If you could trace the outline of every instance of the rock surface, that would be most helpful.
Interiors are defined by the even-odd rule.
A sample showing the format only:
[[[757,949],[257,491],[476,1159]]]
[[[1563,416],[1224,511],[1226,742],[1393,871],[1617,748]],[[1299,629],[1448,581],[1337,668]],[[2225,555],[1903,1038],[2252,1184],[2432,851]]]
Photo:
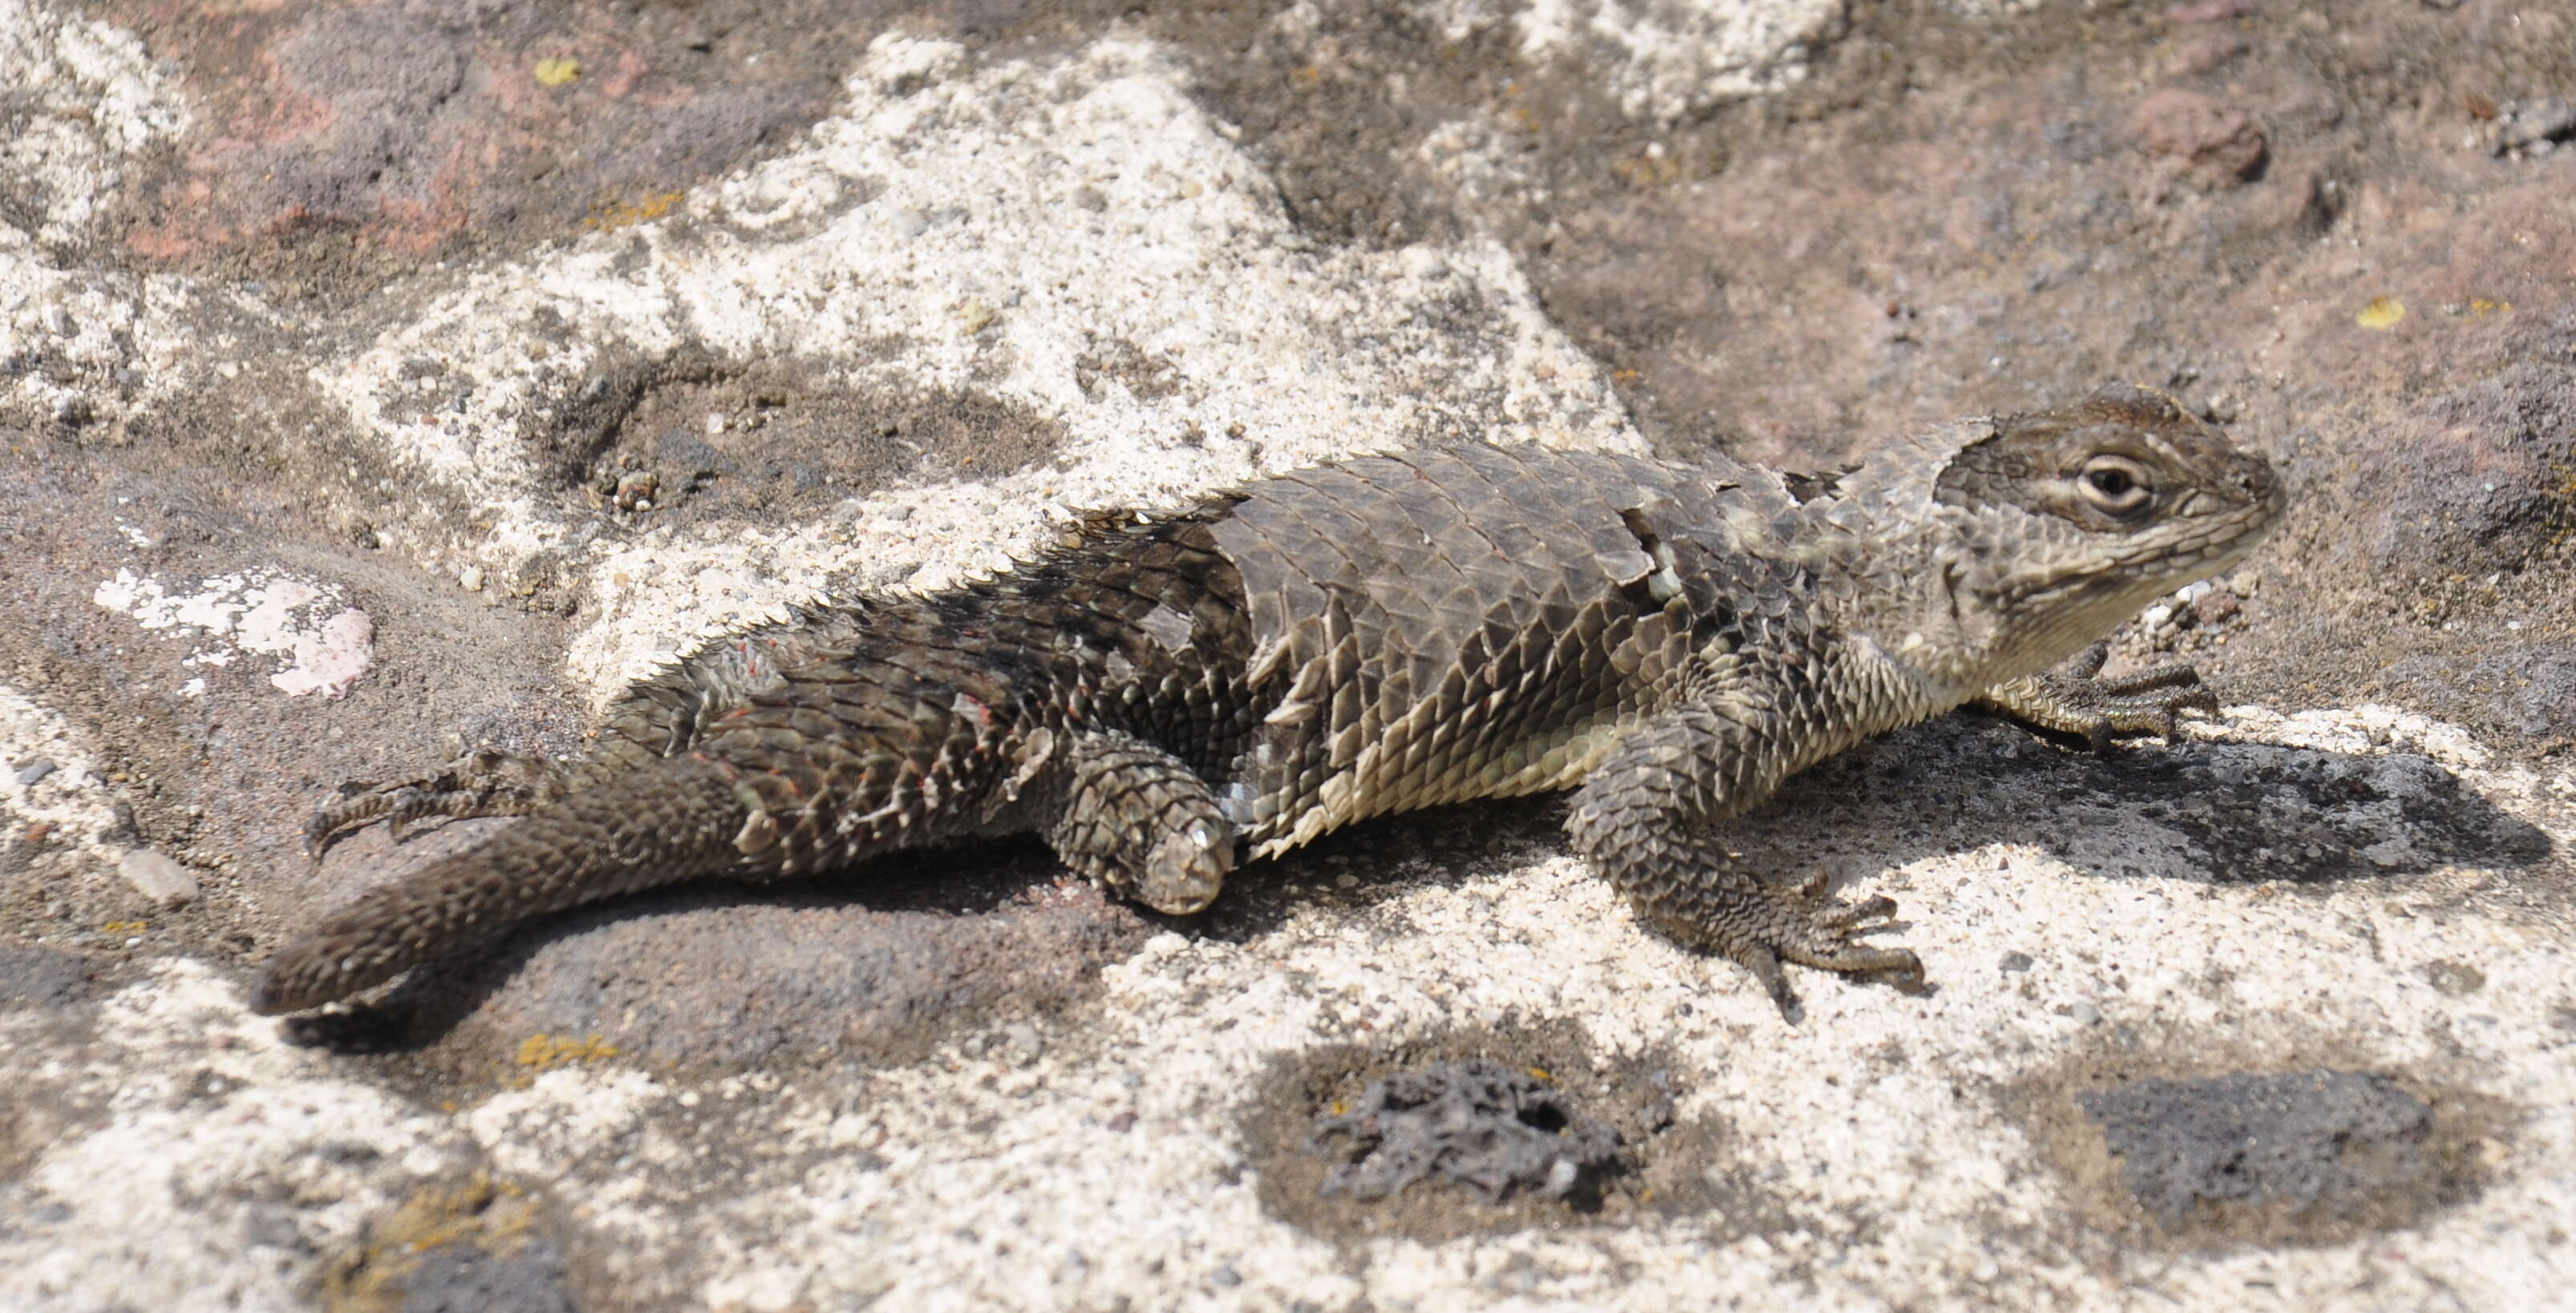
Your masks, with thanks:
[[[1986,1306],[2541,1307],[2576,1283],[2576,348],[2573,16],[2546,6],[1746,0],[1181,6],[1021,3],[611,5],[0,0],[0,826],[0,1304],[13,1308],[1560,1308]],[[2236,576],[2153,607],[2119,639],[2122,661],[2193,660],[2236,704],[2183,739],[2094,758],[1970,717],[1920,727],[1814,771],[1729,840],[1769,868],[1898,898],[1937,988],[1927,998],[1817,977],[1793,1031],[1740,972],[1647,935],[1563,850],[1545,800],[1398,819],[1245,872],[1204,917],[1161,920],[1069,883],[1033,845],[950,852],[793,887],[693,889],[591,909],[418,972],[373,1005],[281,1027],[242,1006],[251,967],[317,910],[489,830],[486,821],[302,856],[299,821],[331,786],[441,761],[462,743],[563,751],[618,683],[705,634],[828,589],[932,587],[1002,562],[1081,507],[1158,501],[1321,458],[1447,434],[1826,465],[1919,422],[2053,401],[2116,377],[2170,388],[2276,458],[2300,497],[2283,538]],[[1371,1201],[1325,1192],[1313,1128],[1397,1072],[1499,1063],[1618,1134],[1617,1170],[1502,1196],[1431,1178]]]

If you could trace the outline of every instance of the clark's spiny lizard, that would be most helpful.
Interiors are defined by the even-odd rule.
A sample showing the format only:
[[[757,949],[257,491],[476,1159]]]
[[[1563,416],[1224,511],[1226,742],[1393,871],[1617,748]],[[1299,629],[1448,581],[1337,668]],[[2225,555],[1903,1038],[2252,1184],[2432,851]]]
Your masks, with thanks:
[[[2051,674],[2154,597],[2233,566],[2277,520],[2285,497],[2270,468],[2158,393],[2115,385],[2069,407],[1938,427],[1829,477],[1787,476],[1717,458],[1690,465],[1526,446],[1446,445],[1355,459],[1251,484],[1167,513],[1094,514],[1018,569],[939,593],[839,601],[718,640],[626,690],[574,765],[475,752],[425,780],[344,788],[308,829],[314,847],[374,820],[525,814],[478,845],[363,895],[273,956],[254,1002],[265,1013],[313,1008],[539,913],[697,877],[763,878],[829,871],[900,848],[1034,830],[1074,869],[1166,914],[1205,908],[1240,861],[1276,855],[1361,818],[1463,800],[1570,789],[1569,838],[1660,932],[1742,962],[1794,1016],[1781,962],[1920,980],[1914,954],[1855,940],[1894,911],[1884,897],[1853,904],[1764,881],[1731,860],[1714,825],[1759,803],[1787,777],[1868,737],[1975,701],[2088,737],[2171,728],[2178,708],[2215,704],[2188,669],[2099,681],[2099,654]]]

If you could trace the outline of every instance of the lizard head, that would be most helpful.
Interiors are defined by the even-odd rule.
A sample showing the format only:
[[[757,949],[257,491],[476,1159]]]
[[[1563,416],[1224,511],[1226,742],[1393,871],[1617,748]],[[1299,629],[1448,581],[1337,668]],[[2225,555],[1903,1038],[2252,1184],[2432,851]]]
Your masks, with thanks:
[[[2277,522],[2287,497],[2270,466],[2160,392],[2115,383],[2072,405],[1983,421],[1950,432],[1961,443],[1926,476],[1918,457],[1909,480],[1888,479],[1877,501],[1925,532],[1907,565],[1922,587],[1898,590],[1915,599],[1901,631],[1880,636],[1912,665],[1965,684],[1991,683],[2047,668],[2102,636],[2157,596],[2232,568]]]

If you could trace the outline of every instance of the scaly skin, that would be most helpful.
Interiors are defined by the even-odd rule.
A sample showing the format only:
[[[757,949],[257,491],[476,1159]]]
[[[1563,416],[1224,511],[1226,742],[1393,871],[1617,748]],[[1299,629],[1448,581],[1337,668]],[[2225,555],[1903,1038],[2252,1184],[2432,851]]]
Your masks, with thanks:
[[[2062,409],[1944,426],[1828,479],[1791,478],[1721,460],[1688,465],[1526,447],[1444,446],[1299,471],[1163,515],[1099,514],[1026,567],[943,594],[837,603],[715,643],[622,695],[585,759],[567,768],[478,753],[418,782],[345,788],[307,831],[316,848],[357,825],[435,816],[525,814],[525,821],[343,908],[270,960],[254,1005],[275,1014],[338,999],[526,917],[676,880],[794,875],[839,868],[897,848],[1021,830],[1041,833],[1070,866],[1165,913],[1203,909],[1240,859],[1275,855],[1357,819],[1441,803],[1573,788],[1568,835],[1659,931],[1743,962],[1794,1017],[1783,962],[1920,980],[1913,953],[1854,941],[1894,908],[1776,886],[1733,864],[1714,830],[1801,770],[1868,737],[1975,701],[2090,739],[2160,728],[2211,698],[2186,669],[2099,682],[2092,644],[2149,599],[2233,566],[2276,521],[2284,498],[2268,467],[2158,394],[2116,386]]]

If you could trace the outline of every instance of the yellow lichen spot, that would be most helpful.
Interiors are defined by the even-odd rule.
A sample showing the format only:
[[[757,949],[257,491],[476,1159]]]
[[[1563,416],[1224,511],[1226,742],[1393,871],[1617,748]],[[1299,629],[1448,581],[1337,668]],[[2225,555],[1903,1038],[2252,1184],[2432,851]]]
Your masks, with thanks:
[[[561,88],[579,79],[582,70],[578,61],[568,57],[557,57],[538,60],[533,67],[533,75],[540,84],[549,88]]]
[[[1615,382],[1624,383],[1633,383],[1642,378],[1640,371],[1630,368],[1622,368],[1614,371],[1612,377]]]
[[[2473,298],[2469,304],[2470,313],[2474,317],[2483,317],[2491,314],[2508,313],[2513,309],[2511,303],[2494,301],[2483,298]]]
[[[1625,183],[1642,188],[1658,186],[1676,180],[1679,175],[1678,166],[1668,159],[1641,156],[1614,160],[1610,166],[1611,171]]]
[[[103,923],[100,928],[101,933],[111,935],[130,935],[142,933],[148,929],[148,923],[141,920],[120,920]]]
[[[2406,308],[2402,301],[2388,296],[2371,300],[2356,316],[2356,323],[2364,329],[2383,331],[2392,328],[2406,317]]]
[[[619,1050],[598,1034],[578,1038],[537,1033],[524,1040],[515,1059],[520,1067],[540,1072],[566,1066],[597,1063],[618,1056]]]
[[[684,191],[670,191],[649,196],[638,202],[613,201],[602,203],[584,222],[584,226],[598,231],[611,231],[660,218],[672,211],[686,195]]]
[[[1536,1067],[1527,1068],[1528,1075],[1541,1082],[1555,1084],[1555,1077],[1547,1069]]]
[[[491,1255],[510,1255],[525,1249],[534,1239],[540,1202],[515,1185],[494,1182],[487,1173],[478,1172],[465,1180],[423,1186],[390,1211],[369,1221],[358,1244],[334,1257],[323,1271],[322,1304],[335,1313],[392,1313],[408,1304],[408,1282],[432,1249],[458,1244]]]

